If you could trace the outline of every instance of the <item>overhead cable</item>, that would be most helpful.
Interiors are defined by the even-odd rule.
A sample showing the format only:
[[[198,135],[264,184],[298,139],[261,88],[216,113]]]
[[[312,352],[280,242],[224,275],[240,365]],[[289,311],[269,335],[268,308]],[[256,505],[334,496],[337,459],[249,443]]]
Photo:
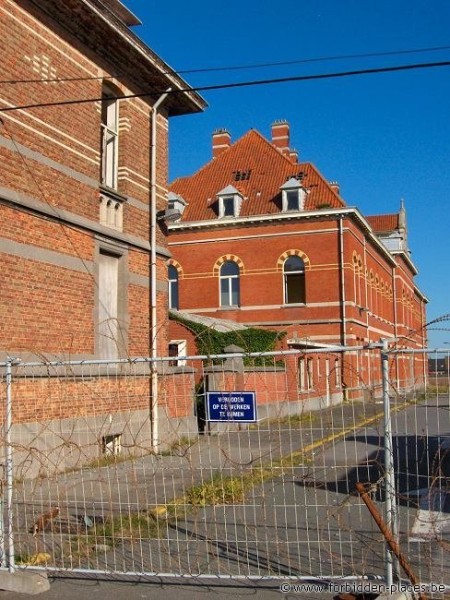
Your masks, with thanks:
[[[290,83],[294,82],[319,80],[386,73],[445,67],[450,66],[450,61],[440,61],[442,62],[424,63],[417,63],[408,65],[404,65],[328,73],[296,76],[258,80],[203,86],[181,88],[177,90],[172,90],[169,95],[220,90],[254,86],[269,85],[280,83]],[[0,112],[8,112],[17,110],[78,104],[103,101],[102,97],[78,99],[51,102],[30,104],[1,108]],[[155,97],[165,92],[163,91],[153,90],[152,92],[148,92],[110,97],[111,99],[122,100],[136,98]]]

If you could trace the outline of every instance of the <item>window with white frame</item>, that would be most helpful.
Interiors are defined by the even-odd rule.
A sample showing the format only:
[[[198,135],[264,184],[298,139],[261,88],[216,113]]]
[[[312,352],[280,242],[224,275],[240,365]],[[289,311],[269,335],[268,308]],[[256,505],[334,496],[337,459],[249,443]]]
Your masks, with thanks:
[[[338,359],[335,359],[334,367],[335,375],[335,386],[340,389],[342,381],[341,374],[341,370],[340,363]]]
[[[308,357],[307,362],[307,385],[309,390],[310,390],[314,388],[314,380],[313,363],[313,359]]]
[[[178,271],[175,266],[169,264],[168,271],[168,278],[169,306],[170,309],[178,310],[179,306],[179,276]]]
[[[106,186],[112,189],[117,189],[118,175],[118,104],[117,95],[109,88],[104,85],[102,96],[101,125],[102,138],[101,159],[101,183]]]
[[[299,211],[304,209],[304,203],[306,194],[306,190],[302,186],[296,178],[291,178],[280,188],[282,193],[282,211],[284,212]]]
[[[220,307],[237,307],[240,303],[240,275],[239,266],[234,261],[225,261],[220,268]]]
[[[239,216],[242,202],[242,196],[234,186],[229,185],[217,194],[218,202],[218,212],[219,218],[226,218],[235,217]]]
[[[293,255],[288,257],[284,263],[283,268],[284,298],[284,304],[304,304],[306,300],[305,271],[304,262],[299,256]]]
[[[173,340],[169,342],[169,356],[174,358],[169,362],[170,366],[182,366],[186,365],[186,359],[181,359],[178,357],[185,357],[187,354],[187,340]]]
[[[102,446],[103,454],[107,456],[116,456],[121,454],[122,448],[121,440],[122,436],[121,434],[113,434],[107,435],[102,437]]]
[[[306,388],[306,378],[305,359],[302,357],[298,359],[298,386],[299,390],[304,391]]]

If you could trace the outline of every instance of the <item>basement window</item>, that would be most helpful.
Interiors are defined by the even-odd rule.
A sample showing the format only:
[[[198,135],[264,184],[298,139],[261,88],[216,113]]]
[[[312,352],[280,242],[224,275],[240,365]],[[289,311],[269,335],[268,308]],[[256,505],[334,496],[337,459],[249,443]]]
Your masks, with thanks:
[[[102,450],[104,455],[109,456],[116,456],[120,454],[122,449],[121,441],[122,435],[120,434],[113,434],[107,435],[102,437]]]
[[[187,340],[173,340],[169,342],[169,356],[174,358],[169,363],[170,366],[186,366],[186,360],[182,358],[181,360],[179,357],[185,357],[187,353]]]

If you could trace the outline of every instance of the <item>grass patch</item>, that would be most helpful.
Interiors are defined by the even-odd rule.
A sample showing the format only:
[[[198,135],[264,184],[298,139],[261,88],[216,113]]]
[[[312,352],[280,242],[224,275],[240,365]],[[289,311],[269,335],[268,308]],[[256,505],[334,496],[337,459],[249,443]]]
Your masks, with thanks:
[[[186,490],[183,499],[185,503],[194,506],[218,505],[223,504],[233,504],[243,501],[246,488],[244,477],[233,476],[227,477],[221,477],[220,475],[212,478],[212,480],[201,484],[192,486]]]
[[[173,505],[160,516],[155,512],[133,513],[109,517],[102,523],[97,523],[84,534],[72,537],[69,542],[69,550],[72,557],[83,557],[87,558],[100,552],[104,552],[124,544],[130,544],[145,539],[168,539],[168,527],[173,520],[175,509]]]

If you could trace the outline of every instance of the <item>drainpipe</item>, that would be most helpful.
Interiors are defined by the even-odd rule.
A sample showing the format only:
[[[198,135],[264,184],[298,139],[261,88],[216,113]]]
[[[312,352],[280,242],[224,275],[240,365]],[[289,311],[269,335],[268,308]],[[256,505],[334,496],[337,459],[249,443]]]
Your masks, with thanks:
[[[398,337],[398,315],[397,304],[396,281],[396,274],[397,268],[395,265],[392,270],[393,290],[394,317],[394,337],[397,341]],[[400,376],[399,359],[399,355],[397,354],[395,355],[396,383],[396,391],[399,392],[400,388]]]
[[[151,397],[150,402],[151,430],[151,445],[152,449],[156,454],[158,451],[159,439],[158,394],[158,377],[156,360],[158,351],[157,342],[157,333],[158,329],[157,316],[157,304],[156,283],[157,279],[156,266],[156,161],[157,145],[156,141],[157,133],[157,123],[158,109],[167,97],[172,88],[170,88],[163,94],[162,94],[152,107],[151,120],[151,138],[150,142],[151,154],[151,170],[150,174],[151,182],[150,213],[150,235],[151,257],[150,285],[151,289],[150,305],[151,321],[151,350],[150,354],[151,360]]]
[[[344,262],[343,224],[343,217],[341,214],[338,221],[339,225],[339,247],[340,275],[341,307],[341,343],[344,348],[346,345],[346,309],[345,302],[346,304],[345,285]],[[348,399],[348,394],[344,379],[344,368],[341,369],[342,384],[344,395],[344,401]]]
[[[364,265],[365,271],[364,275],[365,287],[365,305],[366,331],[367,343],[370,344],[371,342],[369,328],[369,312],[371,309],[371,305],[369,308],[369,295],[368,288],[369,284],[368,277],[369,273],[367,265],[368,265],[367,256],[367,244],[366,237],[364,237],[363,243],[364,251]],[[367,384],[370,387],[372,383],[371,362],[371,354],[369,350],[366,353],[367,377],[368,377]]]
[[[425,302],[421,298],[421,324],[422,344],[422,348],[426,348],[427,344],[427,334],[425,314]],[[427,364],[428,366],[427,354],[423,354],[423,382],[425,386],[428,384],[428,371]]]

